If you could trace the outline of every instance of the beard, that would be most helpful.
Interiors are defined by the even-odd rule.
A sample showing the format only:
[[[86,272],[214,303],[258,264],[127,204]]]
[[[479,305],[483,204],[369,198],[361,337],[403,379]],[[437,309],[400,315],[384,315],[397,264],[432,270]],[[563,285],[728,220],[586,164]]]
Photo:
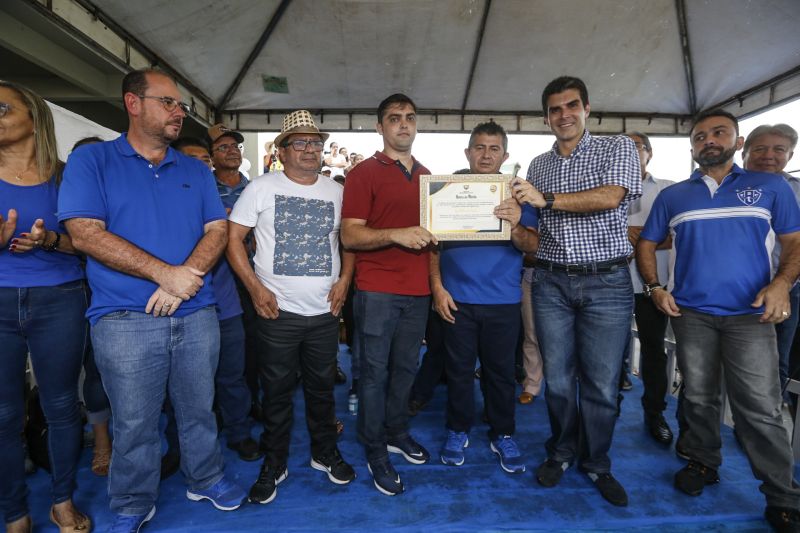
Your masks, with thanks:
[[[737,149],[735,146],[728,149],[726,149],[719,147],[709,147],[702,150],[697,155],[693,155],[693,159],[697,162],[700,167],[704,168],[713,167],[724,163],[732,159]]]

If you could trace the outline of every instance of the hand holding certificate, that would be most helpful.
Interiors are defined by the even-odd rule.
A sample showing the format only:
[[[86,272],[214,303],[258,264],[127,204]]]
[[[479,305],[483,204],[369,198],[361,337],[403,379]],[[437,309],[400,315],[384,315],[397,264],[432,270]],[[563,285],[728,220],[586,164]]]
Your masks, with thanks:
[[[494,209],[510,196],[509,177],[499,174],[459,174],[457,175],[423,175],[420,179],[420,225],[442,241],[477,240],[510,240],[511,226],[508,221],[497,218]]]

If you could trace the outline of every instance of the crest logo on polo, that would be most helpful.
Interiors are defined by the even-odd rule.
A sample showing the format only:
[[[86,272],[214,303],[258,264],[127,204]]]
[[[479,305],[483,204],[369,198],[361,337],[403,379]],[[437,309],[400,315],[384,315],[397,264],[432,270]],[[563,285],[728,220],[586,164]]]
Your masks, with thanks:
[[[760,189],[752,189],[748,188],[746,189],[737,191],[737,196],[740,201],[747,206],[751,206],[757,203],[761,197],[762,193]]]

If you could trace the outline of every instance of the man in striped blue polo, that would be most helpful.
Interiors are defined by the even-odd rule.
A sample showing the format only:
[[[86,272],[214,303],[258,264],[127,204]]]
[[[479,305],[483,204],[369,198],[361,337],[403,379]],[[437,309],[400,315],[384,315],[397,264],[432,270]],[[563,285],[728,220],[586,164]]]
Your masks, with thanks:
[[[699,496],[706,485],[719,482],[717,469],[721,463],[720,417],[722,368],[738,436],[767,500],[766,519],[777,531],[800,531],[800,490],[793,479],[793,455],[782,421],[775,324],[790,317],[789,290],[800,273],[800,210],[788,183],[777,174],[744,170],[733,163],[734,153],[743,147],[736,118],[723,110],[710,110],[697,116],[690,131],[693,158],[700,166],[688,180],[669,187],[657,196],[637,247],[637,262],[646,292],[661,311],[670,316],[676,339],[678,362],[684,377],[682,449],[689,457],[689,464],[675,474],[675,487],[691,496]],[[657,274],[655,248],[670,233],[674,239],[669,287],[661,287]],[[779,270],[772,278],[770,256],[776,240],[782,245]]]

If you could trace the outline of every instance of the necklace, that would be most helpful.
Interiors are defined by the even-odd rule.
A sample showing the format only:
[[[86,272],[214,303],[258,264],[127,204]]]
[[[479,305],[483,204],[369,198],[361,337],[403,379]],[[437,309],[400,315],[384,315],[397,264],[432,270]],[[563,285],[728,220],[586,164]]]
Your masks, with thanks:
[[[15,175],[14,174],[14,179],[19,182],[23,181],[23,178],[26,173],[32,168],[35,163],[35,158],[26,168],[19,173]]]

